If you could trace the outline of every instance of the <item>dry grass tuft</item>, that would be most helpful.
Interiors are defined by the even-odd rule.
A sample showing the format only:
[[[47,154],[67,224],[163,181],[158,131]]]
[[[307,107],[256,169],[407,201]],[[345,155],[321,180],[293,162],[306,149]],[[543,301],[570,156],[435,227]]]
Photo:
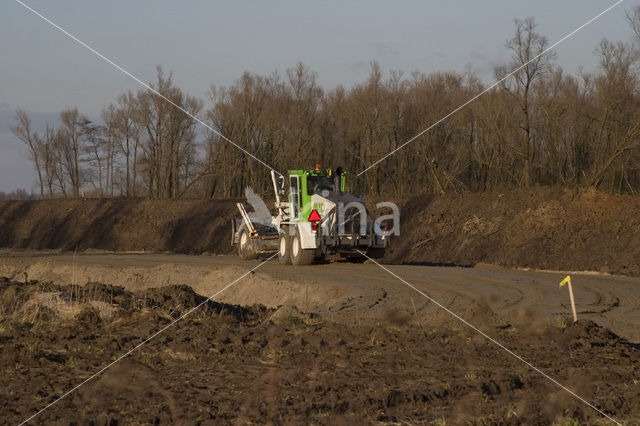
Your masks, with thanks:
[[[78,320],[92,322],[98,322],[102,320],[108,321],[115,317],[118,308],[102,301],[72,302],[64,299],[61,292],[36,292],[18,309],[12,313],[14,318],[26,322],[36,323],[43,322],[61,321]]]

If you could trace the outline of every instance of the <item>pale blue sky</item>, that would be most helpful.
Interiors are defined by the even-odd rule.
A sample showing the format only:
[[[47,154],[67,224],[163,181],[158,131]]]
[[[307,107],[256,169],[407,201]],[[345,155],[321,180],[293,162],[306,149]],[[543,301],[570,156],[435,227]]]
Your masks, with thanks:
[[[462,72],[468,63],[488,83],[492,81],[494,67],[509,59],[503,43],[513,32],[513,19],[534,16],[539,24],[538,30],[553,43],[612,4],[613,0],[552,0],[352,1],[227,1],[111,0],[107,2],[88,0],[24,0],[32,7],[145,81],[154,80],[156,65],[161,64],[167,72],[173,70],[175,82],[189,93],[203,98],[210,84],[229,85],[245,71],[266,74],[276,70],[283,71],[301,61],[317,72],[322,87],[331,88],[338,84],[350,85],[366,78],[371,60],[377,60],[385,71],[393,69],[428,72],[452,70]],[[0,0],[0,191],[32,187],[33,173],[23,154],[24,150],[7,131],[16,106],[38,113],[39,122],[69,106],[74,106],[93,117],[98,117],[103,106],[128,89],[138,90],[137,84],[12,0]],[[589,72],[598,65],[594,50],[602,38],[628,41],[632,36],[623,14],[639,2],[628,0],[622,5],[558,47],[558,62],[567,72],[576,73],[582,67]]]

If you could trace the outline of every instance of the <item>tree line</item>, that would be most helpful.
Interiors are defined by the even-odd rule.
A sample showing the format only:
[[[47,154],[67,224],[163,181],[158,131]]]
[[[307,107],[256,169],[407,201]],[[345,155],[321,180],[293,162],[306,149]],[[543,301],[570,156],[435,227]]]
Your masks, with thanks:
[[[350,174],[349,190],[357,193],[406,195],[411,194],[480,191],[537,185],[588,185],[612,192],[637,192],[640,188],[640,103],[637,44],[603,40],[595,50],[600,64],[595,72],[568,76],[558,64],[546,38],[537,32],[535,19],[515,20],[515,32],[504,44],[511,54],[511,61],[495,69],[496,80],[505,80],[463,109],[440,122],[449,113],[487,88],[472,71],[405,74],[395,70],[384,75],[377,63],[372,61],[368,79],[349,88],[340,86],[328,91],[319,86],[316,74],[301,62],[283,74],[258,75],[246,72],[231,87],[211,87],[207,96],[208,110],[202,100],[184,93],[159,66],[152,88],[170,100],[171,104],[148,89],[125,93],[103,109],[100,123],[93,122],[75,108],[62,110],[57,127],[50,123],[42,133],[34,132],[28,114],[18,108],[13,133],[26,145],[37,176],[40,197],[116,196],[162,198],[193,197],[241,197],[247,185],[264,194],[270,193],[268,169],[211,131],[206,130],[175,105],[202,119],[218,132],[279,171],[321,165],[345,168]],[[356,175],[436,122],[433,128],[360,176]],[[636,40],[640,42],[640,6],[627,17]]]

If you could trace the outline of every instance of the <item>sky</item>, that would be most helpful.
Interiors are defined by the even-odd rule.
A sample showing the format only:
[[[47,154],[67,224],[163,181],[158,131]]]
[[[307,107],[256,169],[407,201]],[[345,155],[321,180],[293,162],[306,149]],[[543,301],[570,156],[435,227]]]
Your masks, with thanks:
[[[554,43],[614,3],[610,0],[462,0],[438,1],[426,0],[380,1],[376,0],[284,1],[195,0],[180,2],[173,0],[21,0],[146,83],[154,80],[157,64],[174,73],[174,82],[188,93],[204,99],[210,85],[229,86],[246,71],[262,74],[286,70],[301,61],[318,74],[319,83],[328,90],[340,84],[348,87],[367,78],[370,61],[378,61],[383,71],[400,70],[406,72],[463,71],[469,65],[486,84],[493,83],[493,67],[509,62],[509,53],[503,44],[514,32],[514,18],[535,17],[539,31]],[[102,109],[122,92],[140,89],[140,85],[13,0],[0,0],[0,192],[34,188],[34,173],[23,146],[10,132],[16,107],[20,107],[32,114],[35,128],[42,128],[47,121],[54,122],[58,113],[66,107],[76,106],[89,117],[98,118]],[[596,71],[598,62],[595,50],[601,39],[631,41],[631,33],[624,14],[640,2],[627,0],[621,5],[557,47],[558,63],[569,73]]]

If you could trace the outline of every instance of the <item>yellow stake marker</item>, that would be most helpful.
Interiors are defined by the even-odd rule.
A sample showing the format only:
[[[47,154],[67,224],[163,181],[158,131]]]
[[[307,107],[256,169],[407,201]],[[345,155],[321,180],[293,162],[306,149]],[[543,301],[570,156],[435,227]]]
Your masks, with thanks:
[[[575,305],[573,290],[572,291],[571,277],[568,275],[560,282],[559,287],[561,287],[566,284],[568,283],[568,287],[569,291],[570,299],[573,315],[574,323],[577,322],[577,315]]]

